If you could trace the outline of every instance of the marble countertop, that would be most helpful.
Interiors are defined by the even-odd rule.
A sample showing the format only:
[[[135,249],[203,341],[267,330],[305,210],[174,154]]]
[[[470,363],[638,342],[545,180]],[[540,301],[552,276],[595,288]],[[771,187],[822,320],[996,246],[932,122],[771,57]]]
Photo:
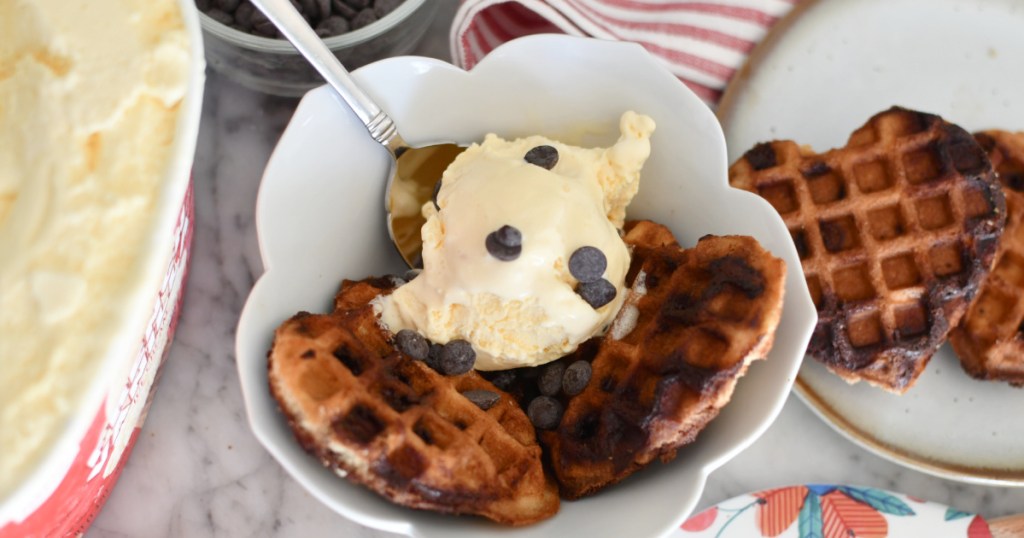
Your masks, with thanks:
[[[234,334],[238,316],[253,282],[262,271],[252,214],[260,178],[270,153],[298,100],[269,97],[236,85],[213,72],[209,74],[194,170],[196,219],[191,268],[181,319],[148,418],[115,490],[91,529],[89,536],[190,536],[330,536],[383,537],[392,535],[363,527],[344,518],[322,505],[290,478],[253,437],[246,420],[234,360]],[[1024,512],[1024,489],[976,486],[940,479],[897,465],[855,446],[818,419],[798,398],[792,395],[774,425],[749,449],[711,475],[698,509],[746,492],[795,483],[843,483],[879,487],[951,505],[992,518]],[[447,33],[457,0],[442,0],[437,19],[416,53],[449,60]]]

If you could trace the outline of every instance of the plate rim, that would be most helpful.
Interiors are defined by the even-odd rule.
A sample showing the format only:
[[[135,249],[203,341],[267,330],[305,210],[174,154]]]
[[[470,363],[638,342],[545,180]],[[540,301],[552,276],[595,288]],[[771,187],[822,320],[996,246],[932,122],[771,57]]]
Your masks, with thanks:
[[[825,397],[818,393],[804,377],[803,372],[806,366],[802,365],[793,386],[793,391],[806,406],[825,424],[854,444],[901,466],[942,478],[978,485],[1010,487],[1024,487],[1024,466],[1014,470],[963,464],[942,460],[901,448],[886,442],[853,424],[827,402]],[[735,120],[735,111],[754,73],[784,39],[791,28],[813,9],[824,4],[824,0],[804,0],[797,4],[767,32],[765,36],[750,52],[727,86],[715,112],[724,132]],[[808,353],[804,358],[807,364],[816,360]]]

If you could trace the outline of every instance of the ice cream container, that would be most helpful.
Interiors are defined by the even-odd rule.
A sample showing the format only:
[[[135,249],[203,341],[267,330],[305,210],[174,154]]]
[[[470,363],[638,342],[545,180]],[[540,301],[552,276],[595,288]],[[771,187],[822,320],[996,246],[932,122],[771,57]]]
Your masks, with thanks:
[[[151,220],[137,253],[134,285],[119,306],[126,314],[113,332],[105,352],[91,360],[98,361],[74,398],[75,405],[61,420],[62,427],[23,473],[23,477],[0,495],[0,538],[32,536],[76,536],[84,533],[111,492],[143,424],[163,362],[172,341],[186,281],[194,219],[191,169],[196,145],[204,85],[204,53],[198,17],[192,0],[176,1],[188,39],[187,82],[183,98],[177,106],[176,128],[170,136],[169,154],[153,205],[147,210]]]

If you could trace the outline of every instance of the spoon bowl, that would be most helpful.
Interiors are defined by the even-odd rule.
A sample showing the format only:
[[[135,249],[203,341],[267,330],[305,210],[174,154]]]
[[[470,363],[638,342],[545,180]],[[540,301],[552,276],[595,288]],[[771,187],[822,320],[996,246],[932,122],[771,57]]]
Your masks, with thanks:
[[[416,266],[420,250],[419,227],[411,229],[417,222],[421,225],[423,221],[407,209],[397,226],[402,240],[396,238],[393,193],[405,194],[400,198],[407,202],[402,208],[410,207],[414,200],[409,198],[414,195],[419,207],[430,198],[429,194],[440,175],[458,152],[453,144],[412,148],[403,140],[390,116],[360,88],[342,64],[296,9],[289,0],[252,0],[252,4],[263,13],[323,78],[366,127],[369,135],[389,152],[392,160],[386,181],[385,196],[388,235],[405,262],[411,267]],[[396,173],[400,177],[399,188],[395,189]],[[426,196],[421,185],[429,185]]]
[[[396,172],[392,176],[386,192],[388,223],[389,234],[403,258],[412,267],[419,267],[421,263],[420,255],[422,248],[421,229],[426,220],[421,211],[422,206],[433,197],[434,190],[444,171],[457,155],[464,151],[465,146],[450,143],[426,146],[407,150],[399,156]]]

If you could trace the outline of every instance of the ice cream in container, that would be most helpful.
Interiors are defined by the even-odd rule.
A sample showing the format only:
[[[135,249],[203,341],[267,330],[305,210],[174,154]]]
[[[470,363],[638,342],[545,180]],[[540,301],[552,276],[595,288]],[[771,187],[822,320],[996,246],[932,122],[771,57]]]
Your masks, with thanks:
[[[202,43],[195,7],[191,0],[13,0],[0,3],[0,24],[6,28],[0,44],[0,537],[82,535],[110,493],[145,416],[159,368],[173,334],[187,269],[193,221],[190,173],[197,138],[204,79]]]

